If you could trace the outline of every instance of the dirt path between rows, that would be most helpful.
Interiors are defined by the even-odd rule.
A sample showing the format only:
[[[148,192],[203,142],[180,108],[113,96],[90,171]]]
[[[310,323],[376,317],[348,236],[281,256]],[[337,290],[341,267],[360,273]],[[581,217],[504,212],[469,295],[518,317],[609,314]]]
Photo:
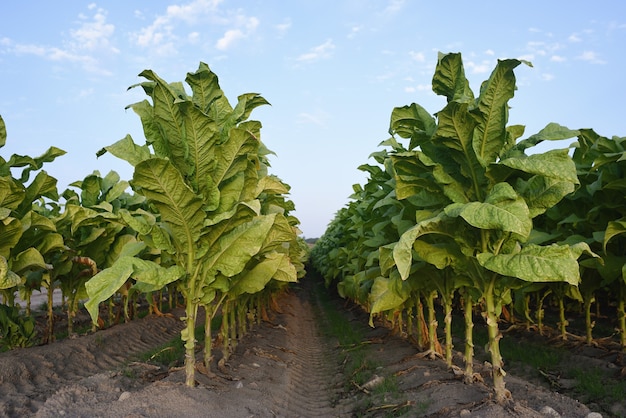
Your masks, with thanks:
[[[322,334],[321,326],[326,320],[314,288],[319,285],[306,279],[280,298],[281,311],[249,333],[241,342],[224,368],[213,367],[211,377],[197,372],[197,387],[189,388],[184,385],[184,372],[180,367],[171,369],[136,361],[138,354],[159,346],[178,335],[183,324],[176,319],[165,317],[149,317],[92,334],[47,345],[0,354],[0,417],[288,417],[419,416],[444,417],[452,416],[483,417],[587,417],[590,410],[576,401],[512,376],[507,376],[507,387],[512,391],[515,401],[505,408],[492,403],[488,384],[466,385],[445,367],[442,361],[421,358],[414,347],[382,328],[368,328],[365,315],[355,310],[342,310],[342,314],[355,327],[363,330],[365,337],[359,354],[370,367],[366,380],[393,383],[384,390],[367,389],[355,383],[345,366],[357,353],[351,348],[339,347],[336,341]],[[344,301],[334,300],[334,305],[341,309]],[[477,364],[477,371],[489,375]]]

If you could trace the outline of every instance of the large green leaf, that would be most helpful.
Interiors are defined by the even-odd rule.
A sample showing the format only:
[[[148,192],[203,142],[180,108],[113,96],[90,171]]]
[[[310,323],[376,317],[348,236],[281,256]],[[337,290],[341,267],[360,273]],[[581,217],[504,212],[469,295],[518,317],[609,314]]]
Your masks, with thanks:
[[[8,289],[20,285],[24,280],[24,279],[11,270],[9,268],[7,260],[4,256],[0,255],[0,290],[4,289]]]
[[[566,282],[572,285],[577,285],[580,281],[579,266],[577,260],[580,252],[574,250],[568,245],[559,245],[541,246],[529,244],[516,253],[510,254],[499,254],[485,253],[477,254],[477,259],[484,268],[504,276],[514,277],[529,282]]]
[[[219,85],[218,76],[210,70],[207,64],[200,62],[197,72],[192,73],[188,73],[185,81],[191,88],[193,95],[193,102],[206,114],[210,116],[213,121],[220,122],[225,119],[227,115],[231,113],[232,109]]]
[[[477,123],[473,139],[473,147],[479,162],[485,167],[496,161],[507,141],[506,127],[508,120],[508,102],[514,95],[515,87],[515,76],[513,71],[522,61],[514,59],[499,60],[489,79],[485,81],[481,87],[480,95],[476,100],[476,105],[472,111]]]
[[[607,245],[609,241],[615,237],[626,233],[626,220],[620,220],[616,221],[612,221],[608,222],[604,235],[603,246],[604,251],[606,251]]]
[[[107,152],[109,152],[118,158],[122,159],[130,163],[133,167],[137,165],[141,162],[151,157],[150,149],[147,145],[141,146],[135,144],[131,136],[127,134],[124,138],[109,146],[103,148],[96,153],[98,157]]]
[[[252,256],[256,255],[261,248],[263,243],[273,224],[276,214],[266,215],[258,216],[246,222],[241,223],[221,236],[217,242],[209,248],[206,258],[202,261],[206,266],[209,277],[215,277],[218,272],[228,277],[233,277],[241,272]]]
[[[501,161],[499,166],[521,171],[525,173],[547,177],[575,184],[579,184],[575,163],[569,155],[567,149],[546,151],[545,153],[509,158]]]
[[[445,208],[445,212],[448,216],[453,217],[460,216],[471,225],[480,229],[488,229],[515,233],[527,239],[532,229],[532,222],[526,202],[515,191],[508,183],[497,183],[492,189],[484,202],[472,202],[464,204],[451,204]]]
[[[447,233],[442,225],[450,219],[445,213],[441,212],[430,218],[417,223],[416,225],[405,232],[400,238],[398,242],[393,249],[393,257],[402,279],[405,280],[409,277],[413,261],[413,257],[412,253],[415,240],[423,235],[433,233]]]
[[[11,250],[16,246],[23,234],[22,223],[17,219],[12,217],[8,217],[0,221],[0,256],[7,258],[9,258],[11,254]]]
[[[516,186],[516,190],[524,197],[529,209],[529,215],[532,219],[548,210],[553,207],[558,203],[566,196],[575,191],[575,185],[570,182],[543,176],[533,176],[527,181],[519,179]]]
[[[181,278],[185,273],[181,267],[176,266],[165,268],[154,262],[140,259],[130,256],[122,256],[109,268],[103,270],[86,282],[85,286],[89,299],[85,304],[94,324],[97,323],[98,315],[98,307],[100,303],[110,298],[131,277],[139,281],[152,285],[156,288],[160,288]]]
[[[30,269],[45,269],[49,267],[49,265],[45,263],[44,259],[40,252],[34,247],[31,247],[23,251],[18,254],[13,258],[11,266],[11,270],[18,274],[21,274]]]
[[[287,254],[275,253],[271,253],[266,255],[264,259],[253,267],[252,269],[244,273],[241,277],[237,277],[235,282],[228,293],[233,296],[237,296],[244,293],[252,294],[261,291],[271,279],[289,282],[293,282],[297,281],[297,273]]]
[[[175,239],[178,250],[186,253],[195,246],[203,231],[204,216],[203,202],[197,194],[193,192],[183,180],[181,175],[168,160],[159,158],[152,158],[142,162],[135,167],[135,172],[131,184],[135,191],[145,196],[157,209],[161,215],[162,221],[168,223],[171,227],[171,234]]]
[[[2,176],[0,179],[0,207],[9,208],[7,209],[15,210],[18,208],[25,198],[25,192],[24,188],[20,185],[10,176]]]
[[[410,138],[409,151],[415,148],[431,138],[436,128],[436,123],[434,118],[422,107],[414,103],[408,106],[394,108],[391,115],[389,133],[393,135],[398,135],[403,138]]]
[[[408,286],[401,281],[392,278],[379,276],[374,281],[369,295],[370,307],[370,314],[374,314],[396,308],[400,306],[408,299],[410,294]],[[371,324],[371,315],[370,317],[370,326]]]
[[[473,93],[470,88],[469,83],[465,76],[461,55],[460,53],[455,53],[445,54],[439,53],[438,61],[432,81],[432,89],[436,94],[445,96],[449,102],[454,101],[461,103],[473,101],[474,97]]]

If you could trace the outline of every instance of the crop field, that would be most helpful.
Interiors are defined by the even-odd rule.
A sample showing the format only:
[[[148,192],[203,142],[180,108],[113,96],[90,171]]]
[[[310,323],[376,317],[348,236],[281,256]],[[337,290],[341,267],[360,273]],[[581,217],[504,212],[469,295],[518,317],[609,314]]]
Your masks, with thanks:
[[[269,150],[261,140],[261,122],[249,119],[255,108],[269,103],[256,93],[241,94],[232,106],[219,86],[218,78],[204,62],[182,82],[167,82],[149,69],[140,74],[146,99],[128,106],[141,118],[146,143],[139,143],[129,136],[94,153],[110,153],[134,167],[132,179],[124,180],[116,173],[93,172],[61,192],[44,165],[66,154],[53,145],[39,157],[15,155],[0,160],[0,417],[117,416],[385,417],[390,416],[573,417],[626,416],[626,147],[626,138],[605,138],[590,129],[571,129],[552,122],[539,132],[527,136],[522,125],[508,125],[509,102],[516,90],[515,68],[529,62],[501,59],[477,94],[469,87],[460,54],[440,54],[432,83],[433,91],[448,101],[443,109],[432,115],[416,103],[392,109],[388,138],[372,156],[376,163],[357,167],[369,175],[366,185],[355,184],[350,199],[313,246],[303,240],[287,183],[270,173]],[[535,153],[537,144],[570,139],[571,147]],[[0,148],[10,137],[0,116]]]

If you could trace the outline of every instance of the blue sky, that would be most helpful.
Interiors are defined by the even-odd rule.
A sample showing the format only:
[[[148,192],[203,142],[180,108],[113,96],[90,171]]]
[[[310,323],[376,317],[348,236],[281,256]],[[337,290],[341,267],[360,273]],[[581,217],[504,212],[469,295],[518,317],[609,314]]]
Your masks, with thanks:
[[[133,175],[130,165],[109,155],[96,159],[97,150],[131,134],[136,142],[144,143],[139,117],[124,107],[145,98],[140,89],[126,90],[143,79],[136,75],[149,68],[169,82],[181,81],[203,61],[219,76],[222,88],[233,105],[241,93],[258,92],[272,104],[255,110],[251,118],[263,122],[262,141],[278,155],[272,158],[272,172],[292,186],[291,195],[305,237],[320,237],[337,210],[346,205],[354,183],[364,183],[366,176],[356,168],[363,163],[375,163],[368,158],[388,136],[389,119],[392,108],[418,102],[433,114],[442,108],[446,100],[433,94],[430,86],[438,52],[461,52],[472,89],[477,93],[499,58],[521,58],[532,62],[533,68],[521,66],[516,70],[518,90],[511,102],[510,123],[526,125],[526,138],[553,121],[574,129],[591,127],[603,136],[626,136],[626,80],[626,3],[612,0],[503,2],[490,0],[475,2],[452,0],[446,2],[398,0],[266,0],[262,1],[208,0],[90,2],[75,0],[27,0],[0,4],[0,112],[7,126],[7,144],[0,153],[6,159],[13,153],[37,156],[53,145],[68,151],[45,169],[59,180],[60,190],[98,169],[103,176],[113,169],[127,180]]]

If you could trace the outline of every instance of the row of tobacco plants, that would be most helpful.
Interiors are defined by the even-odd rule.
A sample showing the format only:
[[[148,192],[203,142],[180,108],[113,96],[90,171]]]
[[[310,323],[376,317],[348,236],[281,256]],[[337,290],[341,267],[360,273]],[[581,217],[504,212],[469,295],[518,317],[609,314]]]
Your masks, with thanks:
[[[499,324],[504,316],[509,320],[516,315],[541,330],[545,303],[558,306],[560,338],[574,337],[567,331],[566,307],[572,307],[586,316],[586,341],[592,343],[591,305],[602,297],[613,314],[622,347],[626,347],[626,328],[624,306],[626,299],[626,182],[626,138],[603,138],[590,129],[572,130],[553,123],[523,140],[524,126],[508,124],[509,104],[516,88],[514,69],[525,62],[516,59],[500,60],[488,79],[482,83],[478,96],[469,88],[460,54],[440,54],[432,82],[433,91],[448,100],[443,109],[433,115],[417,104],[392,109],[390,128],[391,137],[381,144],[386,148],[372,154],[377,164],[358,167],[369,175],[366,185],[355,185],[351,202],[339,211],[311,252],[311,263],[324,277],[327,285],[336,284],[341,295],[358,303],[374,317],[386,318],[434,354],[443,352],[448,365],[452,366],[452,320],[455,309],[463,313],[465,334],[465,379],[473,380],[473,310],[479,311],[487,325],[495,395],[503,403],[510,395],[505,388]],[[530,151],[541,142],[571,139],[571,149],[557,149],[541,153]],[[436,301],[444,308],[445,342],[442,349],[437,338]]]
[[[189,96],[182,82],[168,83],[148,69],[140,74],[146,81],[132,87],[141,87],[149,98],[129,106],[140,116],[146,140],[144,145],[138,144],[129,136],[99,151],[98,156],[108,152],[134,166],[132,181],[122,181],[114,171],[103,177],[96,172],[74,183],[59,196],[55,179],[42,170],[42,165],[65,153],[54,147],[38,158],[14,155],[8,160],[0,159],[0,290],[3,296],[0,314],[3,332],[0,341],[4,347],[25,346],[33,339],[33,323],[29,316],[20,312],[15,300],[16,295],[28,302],[33,291],[48,291],[49,320],[52,321],[52,297],[54,289],[61,289],[68,310],[70,327],[79,302],[83,301],[95,325],[102,325],[101,307],[121,299],[128,316],[128,300],[142,294],[153,305],[153,294],[169,291],[184,300],[185,312],[182,336],[185,346],[186,384],[195,385],[195,327],[200,307],[206,315],[204,361],[208,368],[212,355],[211,320],[219,312],[222,317],[223,350],[226,357],[251,320],[257,320],[276,294],[303,275],[308,248],[299,236],[298,221],[291,213],[295,205],[286,197],[290,188],[277,177],[268,174],[270,152],[260,140],[261,123],[248,118],[255,108],[268,102],[255,93],[242,94],[233,108],[220,88],[217,77],[203,62],[198,69],[184,79],[192,92]],[[0,119],[0,147],[5,144],[7,134],[4,122]]]

